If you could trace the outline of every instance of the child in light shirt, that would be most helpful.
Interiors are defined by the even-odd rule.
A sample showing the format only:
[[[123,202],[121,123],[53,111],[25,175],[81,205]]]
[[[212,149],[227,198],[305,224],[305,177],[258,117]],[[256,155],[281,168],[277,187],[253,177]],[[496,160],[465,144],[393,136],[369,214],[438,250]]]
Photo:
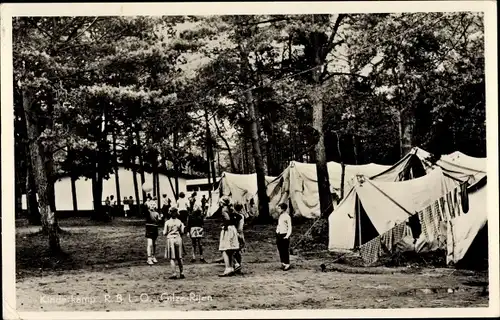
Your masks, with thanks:
[[[282,270],[286,271],[290,269],[290,257],[289,252],[290,238],[292,230],[292,225],[291,218],[288,212],[288,207],[286,203],[282,203],[278,206],[278,210],[280,213],[278,220],[278,224],[276,230],[276,241],[282,265]]]
[[[176,268],[175,262],[177,261],[177,265],[179,269],[179,278],[184,279],[185,277],[183,273],[183,262],[182,258],[183,252],[183,247],[182,234],[184,233],[185,227],[183,223],[178,219],[178,211],[176,207],[171,207],[169,215],[169,219],[165,223],[163,233],[166,237],[165,259],[170,259],[173,274],[169,279],[177,279]]]

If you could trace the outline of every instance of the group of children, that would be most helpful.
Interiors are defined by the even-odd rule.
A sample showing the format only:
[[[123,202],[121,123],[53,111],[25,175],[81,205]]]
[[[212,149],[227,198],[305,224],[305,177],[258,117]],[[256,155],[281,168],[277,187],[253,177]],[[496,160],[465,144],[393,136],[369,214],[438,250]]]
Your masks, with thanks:
[[[123,212],[125,217],[127,217],[130,213],[131,209],[131,205],[135,204],[134,203],[134,200],[132,196],[128,197],[130,198],[124,197],[122,201],[123,207]],[[111,195],[105,198],[104,204],[107,209],[107,211],[116,210],[117,206],[117,200],[114,199],[114,195]]]
[[[206,210],[196,204],[195,193],[187,200],[184,193],[180,193],[179,198],[174,206],[170,205],[167,212],[165,203],[162,209],[163,214],[160,213],[153,199],[147,201],[146,205],[149,211],[146,217],[146,229],[148,264],[152,265],[158,262],[156,258],[156,243],[159,225],[163,222],[163,234],[166,238],[165,253],[165,258],[170,260],[173,274],[169,279],[185,278],[183,271],[183,255],[185,251],[183,241],[183,235],[187,234],[192,240],[192,262],[196,261],[196,250],[199,249],[200,261],[204,262],[202,240],[204,236],[204,220]],[[239,204],[232,205],[229,197],[222,197],[220,204],[222,223],[219,242],[219,249],[222,253],[225,267],[224,272],[218,276],[225,277],[240,273],[242,268],[242,254],[246,245],[243,232],[245,217],[243,213],[243,206]],[[288,206],[283,203],[278,206],[280,214],[276,231],[276,241],[283,270],[290,270],[289,246],[292,229],[291,219],[288,213]],[[176,264],[179,270],[179,276],[177,276]]]
[[[179,272],[179,278],[183,279],[183,256],[185,249],[182,238],[186,232],[191,239],[193,251],[192,262],[196,261],[196,249],[199,249],[200,261],[204,263],[202,239],[204,235],[203,229],[204,219],[203,209],[191,199],[186,199],[185,194],[181,192],[178,200],[174,206],[169,199],[163,202],[161,213],[157,206],[157,201],[149,196],[146,205],[148,212],[146,216],[147,261],[150,266],[158,262],[156,258],[156,241],[158,237],[158,229],[163,222],[163,234],[166,238],[165,251],[165,258],[170,260],[172,268],[173,274],[170,278],[177,279],[176,266],[176,261]],[[196,193],[191,197],[195,199]]]

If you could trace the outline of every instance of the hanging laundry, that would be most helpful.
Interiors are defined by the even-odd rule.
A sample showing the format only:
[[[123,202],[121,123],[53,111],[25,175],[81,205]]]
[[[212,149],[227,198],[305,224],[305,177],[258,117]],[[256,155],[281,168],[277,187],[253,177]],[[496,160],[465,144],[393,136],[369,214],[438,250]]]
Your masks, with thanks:
[[[453,205],[454,211],[457,217],[461,215],[461,210],[459,202],[460,197],[459,196],[459,191],[456,187],[453,191]]]
[[[422,214],[421,217],[422,228],[426,237],[427,240],[432,242],[434,240],[437,233],[438,226],[436,223],[437,218],[435,217],[434,217],[432,208],[431,204],[424,209]]]
[[[452,193],[451,191],[446,194],[446,201],[449,213],[451,218],[455,218],[456,215],[455,214],[453,204],[453,200]]]
[[[407,227],[406,223],[402,223],[397,225],[392,229],[393,231],[393,238],[394,243],[396,243],[400,241],[404,236],[405,234],[405,230]]]
[[[418,213],[418,217],[421,224],[421,229],[424,234],[425,238],[427,239],[431,238],[430,237],[429,233],[427,229],[427,224],[425,222],[424,215],[424,211],[419,211]]]
[[[446,249],[447,241],[447,235],[448,223],[445,221],[441,221],[439,227],[439,233],[437,238],[438,242],[438,247],[441,249]]]
[[[469,209],[468,193],[467,189],[468,185],[467,183],[464,183],[460,185],[460,195],[462,206],[462,210],[464,214],[468,213]]]
[[[384,249],[389,253],[392,253],[393,248],[395,243],[394,243],[393,239],[394,241],[393,233],[394,229],[395,228],[391,229],[380,236],[383,248]]]
[[[436,200],[434,203],[434,211],[435,215],[439,218],[439,221],[444,221],[445,219],[441,211],[439,200]]]
[[[381,253],[382,253],[381,240],[380,236],[377,236],[377,237],[364,244],[360,247],[360,254],[363,260],[366,264],[371,264],[377,261]]]
[[[430,205],[427,209],[428,213],[428,223],[432,226],[432,230],[431,235],[432,233],[432,239],[434,239],[438,236],[439,232],[439,224],[441,220],[440,217],[439,212],[438,214],[435,210],[436,206],[434,203],[434,205]]]
[[[446,202],[445,197],[442,197],[439,199],[441,211],[442,212],[444,217],[445,217],[445,221],[448,221],[451,217],[450,218],[449,214],[446,209]]]

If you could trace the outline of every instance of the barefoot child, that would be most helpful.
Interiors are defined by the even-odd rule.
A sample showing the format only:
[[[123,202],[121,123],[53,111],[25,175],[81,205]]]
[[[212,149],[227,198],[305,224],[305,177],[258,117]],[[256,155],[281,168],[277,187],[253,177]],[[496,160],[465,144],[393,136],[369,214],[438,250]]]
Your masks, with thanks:
[[[150,266],[158,262],[155,256],[156,252],[156,241],[158,234],[159,223],[161,219],[160,214],[157,212],[155,202],[151,199],[145,204],[149,212],[146,213],[146,227],[147,249],[147,262]]]
[[[179,278],[184,279],[183,271],[182,250],[183,247],[182,242],[182,235],[184,232],[185,227],[183,223],[178,219],[178,212],[177,208],[173,207],[170,210],[169,219],[165,223],[163,233],[163,235],[166,235],[166,239],[165,258],[170,259],[170,263],[172,268],[173,275],[168,279],[177,279],[176,268],[175,262],[177,261],[177,263],[179,270]]]
[[[291,218],[287,211],[288,207],[286,203],[282,203],[277,207],[280,214],[276,231],[276,241],[280,257],[280,260],[282,264],[282,268],[286,271],[290,269],[290,259],[289,254],[290,236],[292,231],[292,227]]]
[[[203,255],[203,251],[202,240],[204,236],[204,228],[203,230],[204,222],[204,218],[202,213],[202,209],[197,205],[193,206],[193,211],[188,220],[188,233],[191,239],[192,243],[192,258],[191,262],[195,262],[196,258],[196,248],[199,248],[200,260],[201,262],[205,262]]]

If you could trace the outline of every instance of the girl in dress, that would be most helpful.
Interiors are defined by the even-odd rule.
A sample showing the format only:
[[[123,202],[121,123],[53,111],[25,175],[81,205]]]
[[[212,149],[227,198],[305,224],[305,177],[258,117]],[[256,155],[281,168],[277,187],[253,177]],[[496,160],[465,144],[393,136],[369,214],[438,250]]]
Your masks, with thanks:
[[[219,251],[222,251],[225,265],[225,270],[222,274],[218,275],[222,277],[230,276],[234,274],[233,261],[233,255],[235,251],[239,250],[240,246],[239,247],[238,233],[232,218],[232,209],[229,198],[225,197],[222,200],[222,211],[221,209],[223,224],[220,236]]]
[[[182,235],[184,232],[185,227],[183,223],[178,219],[178,212],[177,208],[173,207],[170,210],[169,219],[165,223],[163,233],[166,237],[165,259],[170,259],[173,274],[169,279],[177,279],[176,268],[175,262],[177,261],[177,263],[179,270],[179,278],[184,280],[183,269],[182,252],[183,250]]]

